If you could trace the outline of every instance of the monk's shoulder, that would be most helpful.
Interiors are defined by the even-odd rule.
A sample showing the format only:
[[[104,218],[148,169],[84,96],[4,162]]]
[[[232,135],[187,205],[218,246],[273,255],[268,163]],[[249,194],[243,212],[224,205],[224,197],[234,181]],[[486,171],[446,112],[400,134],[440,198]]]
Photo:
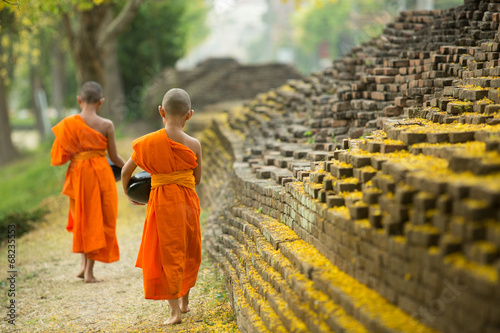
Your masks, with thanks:
[[[201,149],[201,145],[199,141],[197,139],[186,134],[186,146],[190,148],[194,153],[198,155],[200,153]]]
[[[78,118],[78,115],[69,115],[71,116],[67,116],[61,120],[55,125],[52,128],[52,130],[56,136],[57,137],[61,136],[62,134],[72,130],[73,129],[78,125],[78,121],[82,118]]]
[[[152,143],[154,141],[158,139],[158,131],[150,133],[149,133],[138,138],[134,140],[132,144],[133,146],[134,147],[146,144],[148,145]]]
[[[112,131],[114,131],[114,126],[113,122],[109,119],[101,117],[98,116],[96,119],[96,125],[102,129],[102,131],[106,132],[106,134]]]
[[[103,126],[108,127],[114,127],[114,126],[113,122],[109,119],[101,117],[99,117],[99,120]]]

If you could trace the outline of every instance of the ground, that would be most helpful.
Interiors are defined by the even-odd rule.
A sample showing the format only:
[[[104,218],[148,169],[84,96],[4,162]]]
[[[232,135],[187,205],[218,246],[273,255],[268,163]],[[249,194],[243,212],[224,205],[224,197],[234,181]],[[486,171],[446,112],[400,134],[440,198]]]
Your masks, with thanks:
[[[134,267],[141,238],[145,214],[145,206],[134,206],[129,203],[125,195],[119,190],[119,209],[117,227],[117,234],[121,256],[120,261],[110,264],[96,263],[95,276],[105,281],[95,284],[86,284],[75,276],[80,265],[80,254],[71,253],[72,236],[65,229],[68,210],[68,199],[61,195],[55,197],[47,198],[43,205],[51,209],[45,220],[34,230],[16,240],[16,268],[18,272],[15,282],[15,297],[8,297],[7,292],[10,284],[7,279],[6,247],[2,246],[1,272],[0,276],[4,277],[1,282],[3,311],[1,315],[4,320],[0,324],[0,331],[6,332],[238,332],[237,328],[224,285],[223,275],[219,274],[217,268],[204,254],[197,285],[191,290],[191,312],[183,316],[183,323],[172,327],[161,325],[168,317],[169,309],[166,301],[144,300],[141,269]],[[10,299],[15,299],[16,309],[16,327],[7,323],[7,310],[5,306]],[[202,217],[209,214],[204,210]]]

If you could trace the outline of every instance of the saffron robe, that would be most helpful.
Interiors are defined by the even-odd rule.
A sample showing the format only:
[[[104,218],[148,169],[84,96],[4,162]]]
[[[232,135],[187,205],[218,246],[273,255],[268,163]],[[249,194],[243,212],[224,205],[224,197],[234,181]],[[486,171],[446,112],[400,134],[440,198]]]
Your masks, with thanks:
[[[67,230],[73,233],[73,253],[86,253],[88,258],[106,263],[113,262],[119,260],[119,249],[116,237],[116,225],[118,204],[116,183],[105,153],[107,148],[107,139],[104,135],[87,125],[80,115],[74,115],[65,118],[51,129],[56,137],[51,152],[51,165],[62,165],[72,160],[67,170],[62,193],[70,198],[70,210],[68,219]]]
[[[146,299],[177,299],[183,296],[195,285],[201,260],[201,253],[200,208],[199,199],[194,189],[178,185],[183,181],[179,179],[177,183],[165,184],[152,188],[148,202],[146,218],[136,266],[143,269],[143,280]],[[137,166],[150,173],[153,179],[155,174],[171,174],[169,178],[176,178],[175,172],[193,170],[197,165],[197,157],[191,149],[170,139],[164,128],[137,139],[133,143],[134,152],[131,157]],[[185,177],[186,173],[180,172],[180,177]]]

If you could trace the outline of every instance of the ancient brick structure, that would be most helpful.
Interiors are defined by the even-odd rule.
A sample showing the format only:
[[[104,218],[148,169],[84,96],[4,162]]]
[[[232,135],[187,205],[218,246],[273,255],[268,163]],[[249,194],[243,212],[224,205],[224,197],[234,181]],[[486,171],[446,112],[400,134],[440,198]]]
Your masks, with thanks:
[[[323,72],[301,80],[292,80],[283,86],[260,95],[247,105],[230,113],[227,124],[214,124],[203,139],[206,174],[200,196],[213,210],[205,235],[205,245],[208,252],[220,265],[226,275],[240,329],[247,332],[500,332],[500,87],[499,44],[500,1],[466,1],[463,6],[442,11],[404,12],[384,30],[383,35],[357,48]]]
[[[211,58],[199,64],[192,70],[178,70],[170,68],[165,70],[161,75],[155,78],[154,83],[148,90],[146,101],[154,101],[161,100],[166,88],[181,87],[187,91],[196,103],[195,108],[199,110],[207,105],[227,101],[252,99],[259,93],[281,86],[289,79],[298,79],[303,77],[294,68],[288,65],[278,63],[254,65],[243,65],[231,58]],[[151,105],[153,109],[157,106]]]

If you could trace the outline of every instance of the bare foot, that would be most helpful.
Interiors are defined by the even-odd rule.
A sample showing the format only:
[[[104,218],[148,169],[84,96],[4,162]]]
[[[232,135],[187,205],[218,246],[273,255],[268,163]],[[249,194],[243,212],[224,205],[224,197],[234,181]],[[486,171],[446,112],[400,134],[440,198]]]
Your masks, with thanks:
[[[92,276],[92,277],[85,278],[84,281],[86,283],[96,283],[104,281],[102,279],[98,279]]]
[[[188,291],[185,295],[180,298],[179,302],[181,313],[187,313],[190,311],[189,304],[189,289]]]
[[[95,278],[95,276],[93,274],[94,263],[95,261],[87,257],[86,258],[86,262],[84,275],[84,279],[85,283],[93,283],[102,282],[102,280]]]
[[[171,316],[168,320],[164,322],[164,325],[173,325],[182,323],[182,320],[180,316]]]
[[[189,305],[184,306],[181,302],[180,307],[181,313],[186,313],[190,312],[190,310]]]
[[[81,268],[79,272],[76,276],[79,278],[84,279],[85,275],[85,271],[87,263],[87,259],[86,254],[82,253],[81,256]]]

